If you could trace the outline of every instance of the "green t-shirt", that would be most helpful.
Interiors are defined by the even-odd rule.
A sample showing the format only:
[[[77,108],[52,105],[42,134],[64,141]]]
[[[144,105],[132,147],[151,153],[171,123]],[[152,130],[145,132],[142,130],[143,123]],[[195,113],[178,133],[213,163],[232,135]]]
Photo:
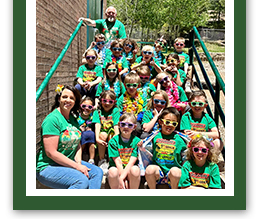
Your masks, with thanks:
[[[125,168],[129,161],[131,156],[134,157],[138,157],[138,149],[137,145],[140,140],[138,137],[132,135],[127,143],[123,142],[123,141],[120,134],[115,136],[109,141],[108,146],[109,163],[109,167],[115,166],[116,168],[116,165],[112,158],[119,157],[120,157],[121,160],[124,168]]]
[[[179,67],[182,69],[184,69],[184,65],[185,63],[190,64],[190,60],[189,55],[183,52],[178,53],[178,52],[175,51],[176,54],[178,54],[180,61]]]
[[[141,83],[141,87],[137,89],[140,94],[144,100],[145,98],[147,102],[148,102],[150,98],[151,98],[153,93],[156,92],[156,87],[152,84],[149,82],[147,82],[144,84]]]
[[[186,74],[182,69],[178,69],[178,71],[180,75],[180,79],[183,84],[186,78]]]
[[[80,66],[76,76],[78,78],[82,78],[85,83],[87,81],[90,82],[94,81],[97,77],[99,77],[103,78],[103,74],[101,66],[99,66],[95,65],[93,69],[90,69],[87,64],[85,64]]]
[[[154,116],[153,114],[153,110],[146,110],[143,116],[142,121],[142,125],[146,123],[148,123],[152,120]],[[157,130],[158,128],[159,130],[159,126],[158,121],[157,121],[154,126],[152,130],[153,131]]]
[[[185,143],[179,135],[173,132],[171,135],[165,135],[160,132],[154,137],[153,142],[153,163],[159,166],[166,175],[172,167],[177,167],[181,168],[182,159],[181,158],[181,152],[186,149],[186,145]]]
[[[102,84],[102,82],[99,83],[98,86],[96,93],[96,97],[99,97],[102,92],[108,90],[113,90],[115,92],[116,96],[116,100],[118,100],[119,97],[126,92],[126,90],[124,84],[118,80],[112,84],[107,78],[106,80],[106,84],[105,82],[103,87]]]
[[[52,135],[59,136],[59,139],[57,151],[63,154],[67,157],[73,160],[79,143],[81,138],[81,133],[79,125],[76,118],[71,115],[67,121],[64,116],[56,109],[50,113],[44,120],[41,126],[41,146],[40,150],[37,155],[37,159],[36,171],[39,172],[45,168],[49,165],[56,164],[53,160],[49,158],[46,154],[43,142],[43,135]]]
[[[161,65],[166,64],[166,59],[162,52],[161,51],[157,52],[155,51],[155,47],[153,47],[154,51],[154,57],[158,60],[159,64],[163,64]]]
[[[137,117],[140,112],[144,112],[145,111],[146,103],[147,105],[146,99],[143,99],[138,91],[133,99],[127,92],[120,96],[120,97],[117,102],[117,105],[122,113],[128,112],[129,113],[134,113],[136,117]]]
[[[155,69],[154,67],[149,64],[147,64],[151,72],[151,79],[152,79],[156,77],[158,73]],[[143,57],[141,56],[137,58],[135,62],[135,63],[139,64],[138,63],[142,62]],[[157,59],[153,57],[152,57],[151,61],[153,60],[160,68],[160,65]]]
[[[191,130],[201,132],[209,132],[212,128],[216,127],[216,123],[214,121],[208,114],[203,112],[202,117],[198,119],[194,118],[192,114],[192,111],[189,111],[182,116],[180,124],[180,129],[181,131],[186,130]]]
[[[118,38],[119,39],[123,39],[127,37],[126,34],[125,28],[123,24],[123,23],[116,19],[115,22],[110,22],[106,19],[97,19],[99,20],[95,20],[96,24],[96,28],[100,31],[99,32],[104,34],[106,39],[106,43],[109,42],[110,42]]]
[[[115,57],[113,54],[109,53],[108,55],[107,53],[106,59],[105,57],[103,68],[105,68],[107,64],[107,63],[111,62],[119,64],[118,65],[118,69],[120,73],[124,68],[128,68],[128,64],[126,58],[121,55],[119,57]]]
[[[216,188],[221,189],[221,181],[220,176],[219,169],[217,164],[213,163],[206,162],[203,167],[198,167],[193,160],[187,160],[183,165],[182,169],[182,174],[178,186],[181,187],[197,186],[206,188]]]
[[[101,124],[101,132],[105,132],[107,133],[111,130],[109,129],[113,129],[115,125],[118,125],[120,114],[119,109],[116,107],[113,108],[113,109],[108,112],[103,111],[99,110],[95,110],[93,114],[93,118],[92,123],[97,123]]]

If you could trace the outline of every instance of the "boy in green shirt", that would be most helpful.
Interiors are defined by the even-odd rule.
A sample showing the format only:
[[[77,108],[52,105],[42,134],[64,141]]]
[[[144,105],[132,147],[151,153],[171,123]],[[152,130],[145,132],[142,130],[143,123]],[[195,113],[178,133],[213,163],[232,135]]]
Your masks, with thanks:
[[[132,134],[133,130],[138,126],[136,125],[137,121],[135,116],[131,113],[124,113],[120,118],[119,126],[120,134],[115,136],[109,141],[108,148],[108,154],[110,159],[109,164],[108,180],[110,185],[111,189],[138,189],[140,182],[140,170],[137,165],[138,150],[138,146],[143,145],[140,139]]]

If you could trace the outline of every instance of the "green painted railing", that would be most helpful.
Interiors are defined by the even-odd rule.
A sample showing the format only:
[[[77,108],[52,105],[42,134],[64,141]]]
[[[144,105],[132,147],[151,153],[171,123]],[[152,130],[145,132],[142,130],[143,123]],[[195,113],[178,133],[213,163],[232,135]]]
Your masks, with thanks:
[[[208,104],[207,110],[210,116],[213,117],[216,124],[218,127],[219,118],[219,116],[225,128],[225,115],[220,104],[220,93],[221,89],[222,91],[225,96],[225,84],[216,67],[204,43],[201,38],[199,33],[196,27],[193,27],[193,29],[190,33],[190,40],[189,38],[190,46],[192,48],[189,49],[190,63],[193,66],[194,72],[195,77],[199,88],[203,90],[203,88],[196,70],[193,64],[193,55],[195,54],[197,60],[200,67],[206,83],[207,85],[213,100],[215,104],[214,112],[214,116],[213,116],[209,105]],[[214,73],[216,80],[216,82],[215,91],[212,85],[205,69],[203,65],[194,43],[195,41],[195,36],[196,36],[207,58]]]
[[[56,60],[54,64],[50,70],[47,74],[45,78],[38,89],[36,93],[36,102],[37,102],[41,95],[48,83],[55,71],[59,65],[65,54],[73,40],[77,33],[81,27],[83,23],[83,20],[81,20],[78,24],[71,36],[67,43],[60,54]]]

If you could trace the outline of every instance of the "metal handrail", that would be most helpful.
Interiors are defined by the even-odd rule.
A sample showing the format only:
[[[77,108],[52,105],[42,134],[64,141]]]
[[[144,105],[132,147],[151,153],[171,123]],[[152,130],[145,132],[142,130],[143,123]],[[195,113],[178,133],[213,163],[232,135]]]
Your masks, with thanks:
[[[83,20],[81,20],[78,24],[65,46],[53,65],[38,89],[36,93],[36,102],[37,102],[41,95],[54,73],[64,56],[69,47],[77,33],[81,27],[83,23]]]

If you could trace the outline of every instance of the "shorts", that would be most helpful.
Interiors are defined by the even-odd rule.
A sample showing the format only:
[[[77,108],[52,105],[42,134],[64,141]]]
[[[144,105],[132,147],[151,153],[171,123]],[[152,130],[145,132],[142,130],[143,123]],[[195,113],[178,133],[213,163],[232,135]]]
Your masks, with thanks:
[[[89,130],[90,131],[83,131],[81,135],[81,143],[80,141],[81,145],[83,145],[89,143],[93,143],[95,144],[96,142],[95,137],[95,133],[93,131]]]
[[[168,172],[165,176],[164,174],[160,167],[159,168],[159,178],[157,182],[158,185],[168,184],[167,185],[171,188],[170,184],[170,180],[168,178],[169,170]]]

